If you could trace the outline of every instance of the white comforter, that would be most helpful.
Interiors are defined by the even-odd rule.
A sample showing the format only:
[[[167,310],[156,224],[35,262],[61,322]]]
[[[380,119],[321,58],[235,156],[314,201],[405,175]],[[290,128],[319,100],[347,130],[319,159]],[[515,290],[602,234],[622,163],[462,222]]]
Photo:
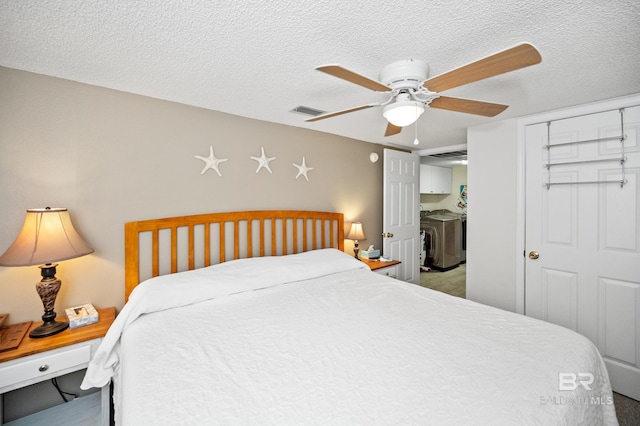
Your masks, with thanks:
[[[193,424],[367,424],[401,425],[416,424],[541,424],[617,424],[607,372],[598,352],[591,342],[568,329],[450,296],[375,274],[350,256],[330,248],[296,255],[234,261],[194,271],[155,278],[139,285],[109,331],[89,367],[81,387],[102,386],[114,377],[116,417],[124,425]],[[559,390],[559,373],[590,373],[595,377],[589,391],[579,383],[575,391]]]

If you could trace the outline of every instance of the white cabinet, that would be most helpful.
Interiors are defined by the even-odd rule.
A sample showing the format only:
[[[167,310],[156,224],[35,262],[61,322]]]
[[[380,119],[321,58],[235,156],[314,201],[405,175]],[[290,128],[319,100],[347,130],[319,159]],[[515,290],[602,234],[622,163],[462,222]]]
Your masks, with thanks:
[[[452,168],[427,165],[420,165],[420,193],[427,194],[450,194],[452,186]]]

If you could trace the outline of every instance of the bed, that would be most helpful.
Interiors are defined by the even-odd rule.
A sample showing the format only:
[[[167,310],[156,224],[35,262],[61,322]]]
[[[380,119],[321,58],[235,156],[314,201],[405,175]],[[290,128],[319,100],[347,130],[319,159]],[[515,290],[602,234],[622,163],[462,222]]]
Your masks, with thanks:
[[[130,425],[185,424],[257,424],[262,425],[339,424],[489,424],[617,424],[608,374],[598,351],[587,338],[562,327],[451,296],[377,274],[343,250],[344,221],[341,213],[294,211],[257,211],[190,216],[135,222],[125,225],[126,303],[90,363],[81,387],[85,389],[113,382],[116,424]]]

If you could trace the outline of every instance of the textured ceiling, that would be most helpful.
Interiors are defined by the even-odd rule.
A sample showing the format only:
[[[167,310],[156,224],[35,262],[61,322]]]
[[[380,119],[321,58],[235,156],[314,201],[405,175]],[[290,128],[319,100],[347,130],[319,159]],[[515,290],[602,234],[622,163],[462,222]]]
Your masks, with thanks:
[[[376,143],[393,144],[420,150],[464,144],[469,126],[640,92],[640,2],[636,0],[487,0],[483,1],[447,0],[295,0],[200,1],[0,0],[0,66],[15,68],[258,119],[327,132]],[[405,129],[400,135],[384,138],[386,123],[378,107],[312,123],[303,123],[307,116],[289,112],[298,104],[330,112],[386,99],[383,95],[314,70],[316,66],[334,62],[377,80],[381,67],[400,59],[420,59],[429,62],[431,77],[522,42],[528,42],[537,47],[544,59],[541,64],[453,89],[442,94],[511,105],[506,111],[493,119],[429,108],[419,120],[418,135],[421,144],[414,148],[414,126]]]

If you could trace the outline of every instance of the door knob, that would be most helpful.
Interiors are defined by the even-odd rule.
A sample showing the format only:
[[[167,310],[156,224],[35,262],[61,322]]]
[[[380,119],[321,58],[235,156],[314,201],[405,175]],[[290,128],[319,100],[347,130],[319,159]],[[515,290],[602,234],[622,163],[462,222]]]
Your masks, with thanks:
[[[386,233],[386,235],[383,231],[382,236],[385,237],[391,238],[393,237],[393,233]]]
[[[534,260],[539,258],[539,253],[535,251],[531,251],[529,254],[529,258]]]

